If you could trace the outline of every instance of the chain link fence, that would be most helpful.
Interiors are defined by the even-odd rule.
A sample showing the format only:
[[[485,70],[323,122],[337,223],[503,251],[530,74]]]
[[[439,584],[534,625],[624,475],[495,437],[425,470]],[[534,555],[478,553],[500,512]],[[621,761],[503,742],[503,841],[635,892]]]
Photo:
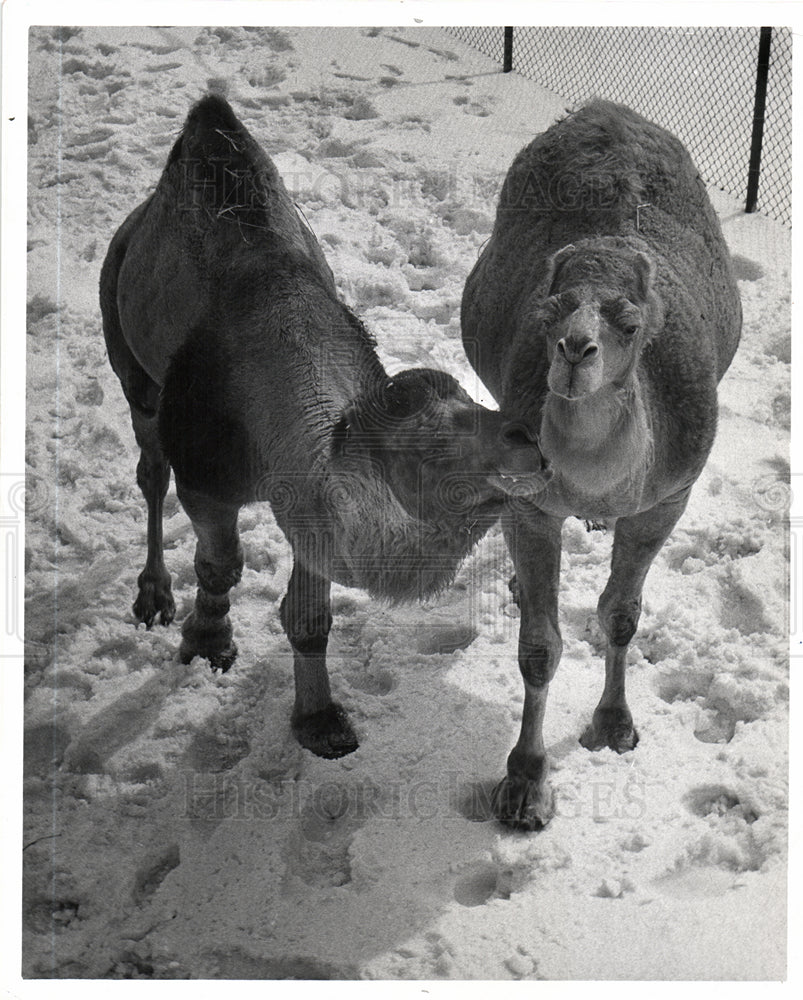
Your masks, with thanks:
[[[751,149],[760,28],[749,27],[517,27],[513,29],[512,69],[577,105],[597,96],[625,104],[677,135],[688,148],[705,181],[741,199],[745,198]],[[789,226],[791,222],[791,157],[792,37],[788,28],[772,28],[758,203],[758,209]],[[502,64],[504,56],[504,27],[451,27],[448,31]]]
[[[773,27],[768,79],[758,206],[765,213],[787,224],[791,224],[791,154],[792,132],[792,34],[789,29]]]

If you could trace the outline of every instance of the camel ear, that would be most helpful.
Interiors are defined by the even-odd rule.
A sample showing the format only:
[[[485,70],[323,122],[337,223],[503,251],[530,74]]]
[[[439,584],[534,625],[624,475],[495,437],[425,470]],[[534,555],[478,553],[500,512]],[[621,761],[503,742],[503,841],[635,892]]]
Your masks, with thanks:
[[[575,253],[576,249],[573,244],[569,244],[556,252],[548,262],[547,277],[545,285],[548,295],[552,294],[554,284],[561,268],[567,259]]]
[[[655,274],[655,267],[652,261],[643,253],[640,252],[636,254],[634,265],[634,271],[636,279],[636,292],[641,302],[646,301],[648,295],[651,290],[653,281]]]

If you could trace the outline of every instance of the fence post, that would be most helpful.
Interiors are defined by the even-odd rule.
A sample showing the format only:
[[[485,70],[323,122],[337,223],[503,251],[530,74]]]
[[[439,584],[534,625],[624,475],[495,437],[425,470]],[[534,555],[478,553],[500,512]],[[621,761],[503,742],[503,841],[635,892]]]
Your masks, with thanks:
[[[772,30],[772,27],[761,27],[757,68],[751,148],[745,209],[747,213],[755,212],[757,205],[765,112],[765,108]]]
[[[513,43],[513,27],[504,27],[504,43],[503,72],[506,73],[512,71]]]

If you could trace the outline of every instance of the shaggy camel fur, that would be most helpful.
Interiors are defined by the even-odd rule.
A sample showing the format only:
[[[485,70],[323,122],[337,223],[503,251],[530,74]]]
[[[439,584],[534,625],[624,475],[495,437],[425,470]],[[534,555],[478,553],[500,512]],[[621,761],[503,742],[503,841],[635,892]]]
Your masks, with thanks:
[[[717,386],[738,347],[742,310],[724,239],[703,184],[686,150],[674,136],[625,107],[596,100],[539,135],[517,155],[505,179],[491,238],[468,279],[462,303],[463,340],[468,357],[508,417],[530,428],[555,473],[546,491],[502,516],[516,575],[513,587],[521,609],[518,659],[526,690],[520,737],[508,759],[507,776],[494,792],[494,810],[503,822],[528,829],[539,829],[554,812],[542,728],[548,688],[563,648],[557,616],[562,523],[568,515],[615,525],[610,577],[598,604],[598,616],[607,640],[605,684],[602,697],[580,742],[589,749],[631,750],[638,738],[625,697],[625,656],[640,616],[642,587],[650,565],[682,513],[713,443],[717,418]]]
[[[182,660],[199,655],[225,671],[237,656],[228,615],[230,588],[239,581],[244,558],[236,529],[241,505],[267,499],[293,548],[294,566],[280,616],[294,652],[296,696],[291,724],[300,743],[317,754],[335,758],[356,749],[357,740],[343,709],[332,700],[325,657],[330,625],[330,580],[361,587],[390,600],[420,599],[445,586],[479,537],[498,518],[508,492],[532,493],[548,478],[536,443],[520,428],[478,405],[445,373],[419,368],[389,378],[363,325],[337,297],[333,276],[313,235],[301,221],[274,166],[220,96],[208,96],[192,109],[153,194],[127,218],[112,240],[101,274],[101,306],[109,358],[126,395],[141,456],[136,474],[148,505],[148,554],[133,610],[138,621],[170,623],[176,612],[162,550],[162,505],[173,466],[179,498],[195,528],[198,589],[194,610],[183,624]]]

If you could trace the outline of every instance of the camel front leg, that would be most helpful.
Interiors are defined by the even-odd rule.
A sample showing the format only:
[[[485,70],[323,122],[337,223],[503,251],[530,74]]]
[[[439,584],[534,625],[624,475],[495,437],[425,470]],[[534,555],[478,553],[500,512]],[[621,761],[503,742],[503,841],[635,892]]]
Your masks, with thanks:
[[[162,625],[169,625],[175,615],[175,605],[171,590],[171,579],[164,562],[163,551],[163,504],[170,480],[170,466],[161,449],[158,439],[155,417],[142,412],[133,402],[130,406],[135,436],[141,452],[137,468],[137,482],[146,500],[148,513],[147,530],[147,556],[145,565],[137,580],[138,592],[132,609],[135,617],[150,629],[158,616]]]
[[[293,650],[295,686],[295,701],[291,721],[293,732],[299,743],[317,756],[332,759],[341,757],[356,750],[359,744],[345,711],[332,697],[326,661],[328,637],[332,622],[330,607],[330,578],[310,568],[322,569],[331,564],[331,539],[326,532],[301,532],[293,537],[294,563],[286,595],[281,604],[280,613],[282,624]]]
[[[243,565],[243,552],[240,544],[237,524],[240,505],[221,502],[185,488],[177,481],[178,496],[193,525],[197,539],[194,563],[198,584],[195,607],[182,626],[181,662],[188,663],[197,655],[208,659],[213,670],[227,671],[236,660],[237,650],[228,613],[230,607],[229,590],[239,582]]]
[[[518,649],[518,662],[524,685],[524,703],[520,736],[507,761],[507,775],[494,791],[493,807],[496,817],[505,824],[528,830],[542,829],[554,813],[553,793],[547,779],[548,763],[542,732],[549,683],[557,668],[563,650],[558,621],[558,592],[560,565],[562,519],[548,516],[534,509],[526,511],[513,511],[503,516],[503,528],[516,572],[521,619]]]
[[[607,639],[604,690],[591,722],[581,737],[580,743],[591,751],[608,747],[620,753],[633,749],[639,740],[625,696],[625,679],[627,650],[638,625],[641,611],[643,586],[650,566],[685,509],[691,490],[687,489],[638,515],[619,518],[616,524],[609,580],[598,602],[598,619]]]

